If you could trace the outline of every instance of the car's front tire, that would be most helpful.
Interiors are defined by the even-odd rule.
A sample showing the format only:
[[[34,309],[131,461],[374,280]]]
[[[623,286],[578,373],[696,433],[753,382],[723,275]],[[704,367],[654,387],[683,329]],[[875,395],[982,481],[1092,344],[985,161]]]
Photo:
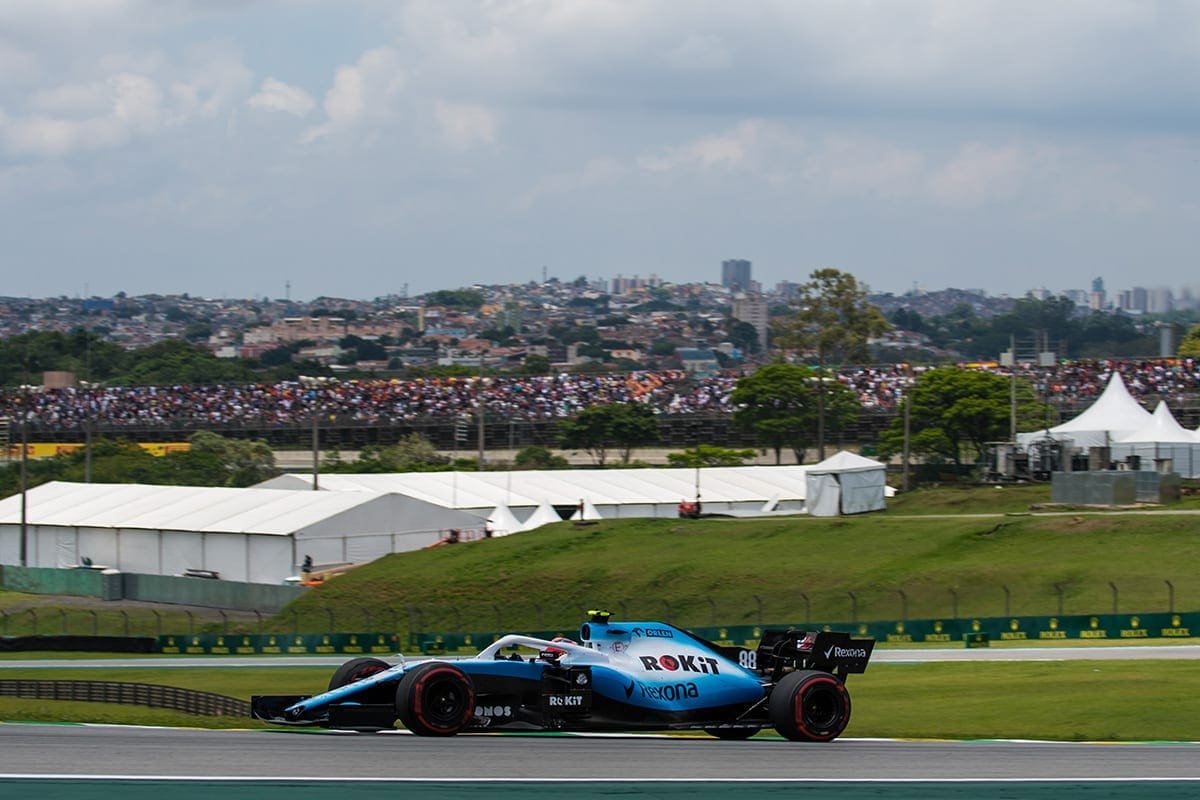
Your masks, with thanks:
[[[429,736],[452,736],[464,730],[473,718],[475,705],[473,685],[469,677],[458,667],[444,662],[431,662],[414,668],[406,673],[397,687],[395,702],[397,715],[406,728],[415,734]]]
[[[845,729],[851,714],[850,697],[843,683],[833,674],[812,670],[801,670],[784,676],[775,687],[771,694],[768,707],[771,721],[779,734],[790,740],[821,742],[834,740]]]

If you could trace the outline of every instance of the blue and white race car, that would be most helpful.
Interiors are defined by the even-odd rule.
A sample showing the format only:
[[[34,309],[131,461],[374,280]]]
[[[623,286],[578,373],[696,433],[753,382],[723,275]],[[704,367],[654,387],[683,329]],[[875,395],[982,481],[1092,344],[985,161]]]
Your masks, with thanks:
[[[721,739],[745,739],[769,725],[788,740],[829,742],[842,733],[851,715],[851,700],[844,684],[847,674],[865,672],[875,640],[851,638],[848,633],[767,629],[755,650],[720,646],[664,622],[613,622],[607,612],[593,611],[579,629],[579,643],[564,639],[549,640],[517,634],[503,636],[473,657],[451,661],[402,662],[396,666],[375,658],[355,658],[336,670],[325,693],[313,696],[254,696],[251,715],[269,723],[361,730],[392,729],[397,719],[414,734],[432,736],[495,730],[615,731],[650,730],[702,730]]]

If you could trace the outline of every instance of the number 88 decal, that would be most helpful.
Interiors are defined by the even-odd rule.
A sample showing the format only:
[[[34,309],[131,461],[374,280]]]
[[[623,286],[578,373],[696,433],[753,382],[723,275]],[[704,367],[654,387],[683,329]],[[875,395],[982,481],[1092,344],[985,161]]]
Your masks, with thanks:
[[[743,649],[739,651],[738,658],[738,665],[744,668],[752,670],[756,669],[756,651]]]

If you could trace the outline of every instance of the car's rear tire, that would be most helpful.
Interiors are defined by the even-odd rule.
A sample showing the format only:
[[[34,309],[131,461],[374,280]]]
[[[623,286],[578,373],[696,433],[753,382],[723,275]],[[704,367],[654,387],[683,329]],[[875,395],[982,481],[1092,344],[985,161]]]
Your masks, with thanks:
[[[475,705],[473,685],[469,677],[458,667],[444,662],[431,662],[417,667],[405,673],[396,690],[395,703],[397,715],[403,724],[414,734],[429,736],[452,736],[464,730],[473,718]]]
[[[821,742],[834,740],[845,729],[851,714],[850,697],[843,683],[833,674],[812,670],[802,670],[785,675],[774,688],[769,699],[769,716],[779,735],[791,740]]]
[[[711,727],[704,729],[705,733],[722,740],[743,740],[752,737],[762,729],[758,727]]]

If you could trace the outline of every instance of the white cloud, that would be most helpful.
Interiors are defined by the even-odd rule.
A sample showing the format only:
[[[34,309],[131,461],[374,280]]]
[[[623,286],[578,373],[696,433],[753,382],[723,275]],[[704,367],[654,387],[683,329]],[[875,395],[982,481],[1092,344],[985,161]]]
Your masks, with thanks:
[[[750,154],[757,148],[758,142],[767,124],[760,120],[750,120],[739,124],[735,129],[727,134],[706,136],[681,145],[667,148],[655,155],[647,155],[638,159],[639,167],[649,172],[668,172],[680,170],[724,168],[736,168],[744,165]]]
[[[111,77],[102,83],[83,86],[69,86],[47,92],[33,103],[64,114],[72,111],[76,116],[51,116],[40,113],[10,120],[1,131],[8,149],[13,153],[50,157],[66,156],[78,151],[95,151],[123,145],[134,137],[153,133],[163,122],[162,92],[152,81],[144,76],[122,73]]]
[[[405,85],[405,74],[401,68],[397,52],[389,46],[367,50],[354,65],[342,65],[336,70],[332,87],[326,92],[322,106],[328,118],[326,123],[309,129],[303,137],[304,141],[311,142],[331,134],[345,131],[356,127],[366,119],[382,121],[391,117],[394,111],[393,104]]]
[[[930,175],[929,186],[932,198],[945,205],[960,207],[977,207],[989,201],[1010,197],[1020,189],[1026,178],[1030,167],[1029,154],[1014,146],[994,146],[979,142],[968,142],[959,148],[957,153]]]
[[[434,108],[434,114],[446,141],[455,148],[464,149],[479,144],[491,144],[495,141],[496,123],[495,115],[483,106],[436,101]]]
[[[269,76],[262,83],[258,92],[246,100],[249,106],[267,111],[287,113],[299,117],[307,115],[316,105],[312,96],[302,88],[290,85]]]
[[[571,195],[582,190],[589,190],[602,186],[612,185],[629,174],[630,170],[617,159],[609,158],[592,158],[578,170],[550,174],[540,179],[528,190],[519,197],[518,205],[523,208],[529,208],[544,198],[551,198]]]

